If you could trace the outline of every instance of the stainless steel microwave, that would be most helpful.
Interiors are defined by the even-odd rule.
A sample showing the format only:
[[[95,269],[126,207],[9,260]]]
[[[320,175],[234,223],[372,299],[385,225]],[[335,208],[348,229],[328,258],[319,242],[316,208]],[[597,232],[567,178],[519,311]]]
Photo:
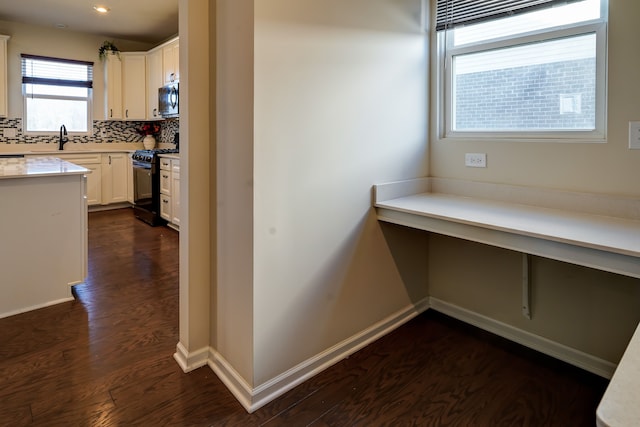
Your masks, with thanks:
[[[167,118],[179,116],[179,83],[170,83],[158,89],[159,103],[159,112],[162,117]]]

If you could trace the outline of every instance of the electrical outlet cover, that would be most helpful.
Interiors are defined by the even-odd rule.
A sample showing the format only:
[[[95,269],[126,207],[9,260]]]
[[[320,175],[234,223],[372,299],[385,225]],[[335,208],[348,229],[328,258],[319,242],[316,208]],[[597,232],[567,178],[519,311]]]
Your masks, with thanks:
[[[485,168],[487,167],[486,158],[486,153],[465,153],[465,166],[470,167]]]

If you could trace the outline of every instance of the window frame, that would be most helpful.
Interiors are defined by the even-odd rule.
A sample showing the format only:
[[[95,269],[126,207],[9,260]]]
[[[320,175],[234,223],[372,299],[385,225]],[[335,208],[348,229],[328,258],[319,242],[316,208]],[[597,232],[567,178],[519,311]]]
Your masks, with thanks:
[[[85,136],[93,136],[93,69],[95,65],[93,62],[84,61],[53,57],[49,57],[26,54],[21,54],[21,67],[22,69],[22,62],[26,59],[41,60],[51,62],[84,65],[91,68],[91,80],[87,80],[88,86],[82,86],[73,81],[71,84],[55,84],[55,82],[44,78],[45,83],[31,82],[25,82],[25,77],[21,69],[21,90],[23,101],[23,134],[31,136],[49,136],[58,134],[59,130],[43,131],[33,131],[27,129],[28,117],[27,99],[50,99],[57,100],[86,101],[87,115],[86,132],[69,130],[68,135]],[[87,87],[87,97],[72,96],[31,94],[26,91],[26,84],[44,84],[52,86],[63,87],[67,86],[76,87]]]
[[[481,140],[525,142],[571,142],[606,143],[607,132],[607,0],[601,0],[601,18],[593,20],[518,34],[514,36],[501,37],[486,41],[471,43],[458,47],[453,46],[453,38],[448,32],[452,30],[435,31],[435,20],[433,23],[432,74],[434,78],[432,89],[435,102],[432,106],[436,140],[456,141]],[[537,42],[582,35],[595,34],[596,38],[596,97],[595,130],[557,130],[503,131],[461,131],[452,129],[452,122],[454,115],[452,98],[453,94],[453,75],[452,58],[456,55],[482,52],[502,48],[515,47]]]

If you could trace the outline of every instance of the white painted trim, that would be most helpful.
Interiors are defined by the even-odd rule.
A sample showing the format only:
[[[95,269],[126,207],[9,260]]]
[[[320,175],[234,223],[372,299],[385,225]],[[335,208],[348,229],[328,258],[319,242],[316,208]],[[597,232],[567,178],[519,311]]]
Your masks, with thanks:
[[[212,348],[209,348],[209,356],[208,365],[236,398],[249,414],[253,412],[258,408],[252,404],[253,398],[253,392],[252,388],[245,380],[232,366],[223,356]]]
[[[428,309],[428,300],[426,298],[395,313],[366,329],[350,337],[328,349],[305,361],[253,389],[231,366],[219,353],[211,348],[208,363],[210,367],[249,413],[251,413],[307,380],[394,330]]]
[[[615,364],[545,338],[514,327],[496,320],[435,298],[430,296],[429,301],[430,308],[447,315],[507,339],[538,351],[605,378],[611,378],[616,368]]]
[[[600,193],[591,193],[525,186],[521,185],[502,184],[446,178],[430,177],[431,192],[480,199],[485,199],[501,202],[533,206],[587,214],[607,216],[633,220],[637,220],[640,209],[640,198]]]
[[[205,347],[190,353],[180,341],[176,346],[176,351],[174,354],[174,358],[184,372],[187,373],[203,366],[207,365],[209,352],[209,347]]]
[[[74,297],[67,297],[69,298],[64,298],[52,301],[49,301],[44,303],[22,308],[4,313],[0,313],[0,319],[2,318],[9,317],[14,315],[21,314],[26,312],[43,308],[62,303],[72,301],[74,300]]]

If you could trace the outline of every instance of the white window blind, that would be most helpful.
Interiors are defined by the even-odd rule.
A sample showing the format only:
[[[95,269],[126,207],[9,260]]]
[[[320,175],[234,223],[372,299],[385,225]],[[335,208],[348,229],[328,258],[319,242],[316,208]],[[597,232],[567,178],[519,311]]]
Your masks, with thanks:
[[[22,82],[24,101],[25,132],[56,133],[64,123],[69,132],[82,133],[89,133],[91,128],[91,108],[93,77],[93,62],[22,54],[21,56]]]
[[[55,58],[34,55],[22,54],[22,84],[28,84],[47,85],[71,87],[77,87],[92,88],[93,80],[93,62]]]
[[[570,3],[577,0],[437,0],[436,23],[436,31],[440,31],[457,26],[480,22],[505,17],[524,12],[529,12],[536,9],[552,7],[554,5]]]

